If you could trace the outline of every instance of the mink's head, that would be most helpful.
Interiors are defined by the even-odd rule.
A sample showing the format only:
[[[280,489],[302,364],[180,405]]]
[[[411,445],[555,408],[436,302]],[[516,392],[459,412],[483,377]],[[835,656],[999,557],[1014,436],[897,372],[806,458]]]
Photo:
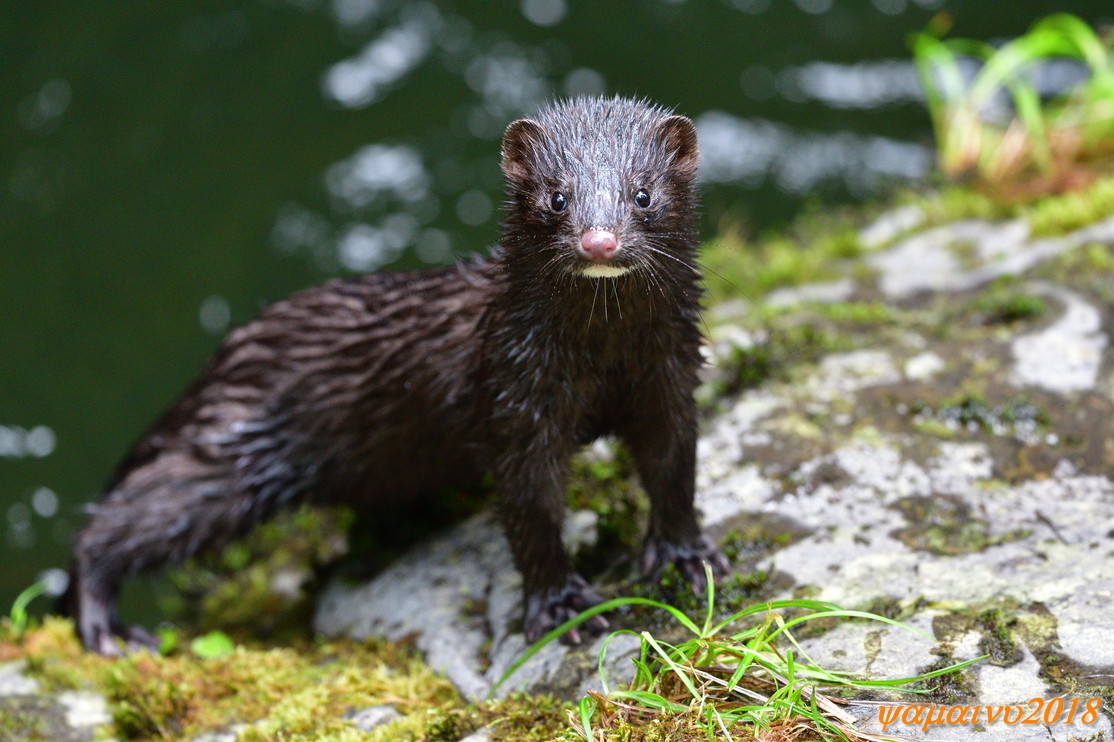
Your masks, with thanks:
[[[695,216],[697,207],[694,183],[698,159],[697,134],[691,120],[645,102],[617,98],[579,98],[555,104],[534,118],[515,121],[507,127],[502,146],[502,168],[507,179],[509,199],[503,244],[509,263],[552,275],[554,281],[627,280],[641,274],[645,280],[659,284],[667,277],[694,273]]]

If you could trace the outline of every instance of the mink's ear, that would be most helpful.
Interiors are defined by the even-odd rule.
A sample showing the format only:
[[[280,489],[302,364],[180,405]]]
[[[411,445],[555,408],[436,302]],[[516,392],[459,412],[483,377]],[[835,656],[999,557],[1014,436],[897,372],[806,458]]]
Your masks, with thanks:
[[[670,157],[670,166],[678,172],[684,175],[691,176],[695,174],[699,159],[699,153],[696,129],[691,120],[681,115],[672,115],[655,125],[655,134],[666,152]]]
[[[505,131],[502,144],[502,153],[501,168],[510,182],[523,182],[529,179],[532,159],[531,152],[536,150],[546,133],[542,125],[531,119],[520,119],[509,124]]]

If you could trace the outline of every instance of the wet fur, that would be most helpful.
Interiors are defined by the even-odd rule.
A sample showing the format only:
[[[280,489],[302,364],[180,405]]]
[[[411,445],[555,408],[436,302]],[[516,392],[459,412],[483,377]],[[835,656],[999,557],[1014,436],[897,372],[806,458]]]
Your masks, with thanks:
[[[141,439],[113,477],[108,492],[77,539],[71,602],[85,646],[106,653],[117,651],[113,637],[149,644],[144,632],[119,625],[114,602],[122,579],[225,544],[280,508],[306,500],[351,502],[366,508],[476,481],[485,472],[494,473],[502,522],[524,585],[526,634],[533,639],[600,598],[573,570],[560,541],[569,459],[579,446],[605,434],[617,434],[630,446],[652,505],[643,564],[651,572],[672,561],[695,583],[703,581],[702,558],[722,572],[726,564],[700,533],[693,508],[696,426],[693,393],[701,360],[698,324],[699,276],[695,264],[695,131],[688,120],[641,102],[618,99],[576,99],[509,126],[502,149],[509,199],[502,244],[492,258],[425,272],[375,274],[329,282],[276,303],[229,336],[200,378]],[[632,270],[616,278],[588,278],[575,248],[581,233],[591,227],[615,232],[622,250],[614,264]],[[639,187],[655,195],[649,209],[636,209],[630,200]],[[569,207],[559,214],[547,206],[554,189],[569,196]]]

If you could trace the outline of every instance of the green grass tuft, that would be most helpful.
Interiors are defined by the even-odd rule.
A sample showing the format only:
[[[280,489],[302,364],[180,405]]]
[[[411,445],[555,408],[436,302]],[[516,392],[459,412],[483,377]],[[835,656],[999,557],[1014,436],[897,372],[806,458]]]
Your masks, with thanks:
[[[537,652],[572,628],[600,612],[635,605],[655,607],[671,616],[690,638],[677,644],[668,644],[647,631],[620,630],[612,633],[603,644],[598,661],[604,693],[589,692],[570,715],[570,724],[580,740],[602,739],[732,739],[756,736],[760,731],[808,729],[815,738],[852,740],[871,738],[855,730],[854,721],[826,691],[832,689],[855,690],[895,689],[923,693],[928,689],[911,687],[964,668],[983,658],[942,667],[915,677],[886,680],[864,680],[824,669],[809,658],[792,631],[817,620],[867,620],[920,632],[885,616],[842,609],[830,603],[800,599],[765,602],[737,611],[723,619],[716,619],[714,588],[709,568],[705,611],[696,620],[675,606],[643,598],[619,598],[596,606],[553,630],[518,659],[496,685],[496,689]],[[612,689],[603,669],[610,642],[620,635],[636,636],[639,642],[633,679],[621,688]]]
[[[1059,12],[1036,21],[1025,34],[997,48],[972,39],[942,39],[946,16],[938,16],[928,30],[914,36],[911,45],[936,135],[940,170],[948,176],[970,176],[1003,192],[1022,197],[1070,189],[1085,184],[1087,168],[1112,156],[1111,137],[1114,133],[1114,62],[1108,42],[1076,16]],[[1029,75],[1035,64],[1054,58],[1073,58],[1085,65],[1089,73],[1085,80],[1047,102],[1042,100]],[[1004,91],[1010,96],[1015,114],[1006,122],[988,120],[984,114],[993,98]],[[962,59],[974,59],[982,66],[970,81],[961,70]]]

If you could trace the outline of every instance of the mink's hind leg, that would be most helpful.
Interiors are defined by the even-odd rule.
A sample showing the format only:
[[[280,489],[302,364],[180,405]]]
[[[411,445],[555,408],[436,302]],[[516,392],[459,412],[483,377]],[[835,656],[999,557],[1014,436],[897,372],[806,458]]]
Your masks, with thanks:
[[[185,452],[167,452],[129,472],[93,511],[90,519],[76,540],[70,606],[80,638],[88,650],[104,654],[121,654],[115,639],[121,639],[128,648],[157,646],[157,641],[143,629],[125,626],[118,620],[116,602],[121,583],[134,575],[183,561],[202,549],[219,547],[247,531],[255,522],[271,513],[263,498],[252,497],[237,490],[229,467],[215,462],[203,462]]]
[[[125,653],[115,639],[121,639],[127,651],[146,649],[157,652],[159,640],[138,626],[127,627],[121,624],[117,616],[116,603],[119,584],[97,584],[95,574],[89,567],[75,566],[70,576],[75,584],[71,586],[70,611],[74,619],[76,631],[86,649],[107,656],[120,656]],[[94,577],[93,585],[88,584],[90,577]]]

